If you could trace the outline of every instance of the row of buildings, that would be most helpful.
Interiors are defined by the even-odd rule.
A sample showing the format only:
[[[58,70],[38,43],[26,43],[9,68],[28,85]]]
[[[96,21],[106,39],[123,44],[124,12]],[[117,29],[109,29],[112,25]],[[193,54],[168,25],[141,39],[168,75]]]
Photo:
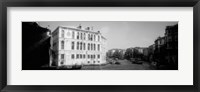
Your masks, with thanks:
[[[158,64],[167,64],[178,65],[178,24],[175,25],[169,26],[166,27],[164,36],[163,37],[159,37],[153,42],[155,43],[149,46],[149,47],[141,49],[143,50],[143,59],[148,61],[160,63]]]
[[[164,63],[178,65],[178,24],[175,25],[171,26],[167,26],[166,28],[165,35],[163,37],[159,37],[155,40],[155,44],[154,57],[158,59],[156,61],[159,63]]]
[[[108,50],[107,55],[107,57],[111,58],[126,59],[131,60],[133,58],[141,59],[146,61],[155,62],[158,64],[167,64],[178,65],[178,24],[170,26],[168,26],[166,27],[164,36],[163,37],[159,37],[156,39],[155,40],[153,44],[148,47],[141,47],[127,48],[126,50],[120,49],[114,49]]]
[[[107,58],[113,58],[124,59],[124,57],[126,50],[124,49],[112,49],[108,50],[106,54],[107,54]]]
[[[76,28],[59,26],[52,32],[51,39],[51,57],[49,65],[52,66],[68,66],[81,65],[102,64],[106,63],[106,38],[99,32],[101,31],[96,31],[96,32],[89,27],[85,28],[85,29],[80,26],[79,26]]]

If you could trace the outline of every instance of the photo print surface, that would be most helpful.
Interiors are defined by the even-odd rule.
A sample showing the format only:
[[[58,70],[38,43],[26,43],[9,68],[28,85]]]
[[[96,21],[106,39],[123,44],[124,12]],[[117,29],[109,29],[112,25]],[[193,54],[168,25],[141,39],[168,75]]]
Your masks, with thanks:
[[[23,21],[22,24],[22,70],[178,70],[178,22],[176,21],[138,21]]]

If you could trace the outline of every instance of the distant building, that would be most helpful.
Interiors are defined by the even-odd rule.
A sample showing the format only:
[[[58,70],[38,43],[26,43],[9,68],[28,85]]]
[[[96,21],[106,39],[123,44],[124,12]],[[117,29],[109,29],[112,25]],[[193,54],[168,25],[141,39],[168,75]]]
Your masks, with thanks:
[[[153,44],[149,46],[148,49],[148,54],[151,55],[149,54],[154,54],[155,48],[155,44]]]
[[[154,53],[155,49],[155,44],[151,45],[148,47],[148,61],[152,62],[153,60]]]
[[[124,59],[124,57],[126,50],[124,49],[110,49],[109,51],[108,49],[107,56],[107,57],[112,58]],[[116,55],[117,55],[117,56],[116,57]]]
[[[155,49],[157,53],[160,53],[162,48],[165,46],[165,36],[163,37],[158,37],[155,41]]]
[[[134,47],[136,48],[133,48],[137,50],[139,54],[143,54],[144,52],[144,47]]]
[[[144,48],[143,51],[143,58],[144,60],[148,60],[148,57],[149,53],[148,48]]]
[[[64,66],[83,65],[98,64],[102,64],[106,63],[106,38],[104,38],[100,32],[95,32],[88,27],[84,29],[80,26],[76,28],[58,26],[55,31],[52,32],[51,43],[52,55],[52,59],[50,62],[50,66]]]

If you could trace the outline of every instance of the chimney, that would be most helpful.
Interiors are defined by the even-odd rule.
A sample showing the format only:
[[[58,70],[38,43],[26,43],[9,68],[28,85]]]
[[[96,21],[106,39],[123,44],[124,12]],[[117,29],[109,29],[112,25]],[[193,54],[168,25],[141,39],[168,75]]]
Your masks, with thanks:
[[[81,24],[76,28],[81,29],[82,28]]]
[[[86,27],[85,30],[90,30],[90,27]]]

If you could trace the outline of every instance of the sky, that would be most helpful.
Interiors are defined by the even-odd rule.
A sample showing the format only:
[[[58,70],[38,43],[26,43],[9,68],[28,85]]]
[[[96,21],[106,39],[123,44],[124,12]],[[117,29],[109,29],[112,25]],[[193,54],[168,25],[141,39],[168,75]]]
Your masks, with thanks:
[[[107,50],[116,48],[121,49],[126,49],[132,47],[147,47],[153,44],[154,44],[155,39],[160,36],[160,37],[164,36],[166,26],[169,26],[174,25],[179,23],[177,22],[150,22],[124,21],[58,21],[60,22],[52,21],[49,21],[45,22],[36,22],[41,26],[49,29],[52,31],[54,31],[58,26],[75,27],[81,25],[83,29],[84,28],[89,27],[93,27],[93,31],[100,31],[102,34],[107,40]]]

